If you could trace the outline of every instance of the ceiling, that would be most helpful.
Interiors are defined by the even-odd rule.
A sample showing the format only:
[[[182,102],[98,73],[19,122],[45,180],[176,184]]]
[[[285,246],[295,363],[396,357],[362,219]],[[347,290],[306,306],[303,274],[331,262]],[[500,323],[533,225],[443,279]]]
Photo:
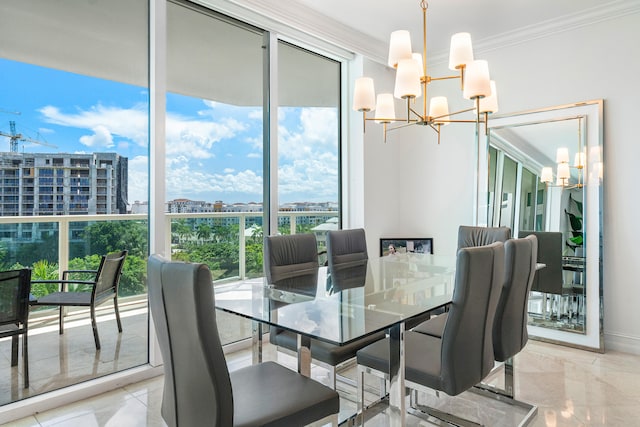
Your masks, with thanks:
[[[469,32],[476,47],[509,37],[513,37],[516,33],[543,31],[548,28],[557,27],[605,13],[612,8],[618,8],[628,0],[625,0],[509,0],[433,0],[428,3],[427,35],[429,51],[438,55],[448,51],[451,34],[459,32]],[[391,31],[405,28],[411,32],[413,48],[416,52],[421,49],[422,29],[422,15],[419,0],[396,0],[392,1],[370,0],[289,0],[289,4],[294,3],[314,11],[378,40],[386,45]]]

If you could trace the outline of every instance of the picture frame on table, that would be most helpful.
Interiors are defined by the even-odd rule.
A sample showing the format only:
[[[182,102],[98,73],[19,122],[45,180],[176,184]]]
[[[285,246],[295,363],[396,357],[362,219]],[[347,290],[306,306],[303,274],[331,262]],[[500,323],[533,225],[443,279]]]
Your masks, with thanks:
[[[380,256],[393,256],[394,254],[411,253],[418,253],[433,254],[433,238],[380,238]]]

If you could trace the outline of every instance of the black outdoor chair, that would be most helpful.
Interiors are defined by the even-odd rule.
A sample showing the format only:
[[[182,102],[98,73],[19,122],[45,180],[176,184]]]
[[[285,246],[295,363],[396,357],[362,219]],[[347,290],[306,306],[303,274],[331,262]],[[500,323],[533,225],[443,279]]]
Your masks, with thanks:
[[[68,270],[63,272],[62,280],[44,280],[34,281],[30,283],[51,284],[60,284],[60,290],[41,297],[30,303],[34,306],[59,306],[60,311],[59,318],[59,333],[63,333],[64,306],[79,306],[90,307],[91,319],[96,351],[101,349],[97,326],[95,308],[106,301],[113,299],[115,314],[119,333],[122,329],[118,305],[118,287],[122,270],[127,254],[127,250],[111,253],[102,257],[98,270]],[[74,273],[95,274],[93,280],[71,280],[69,275]],[[70,292],[66,289],[69,284],[92,286],[89,291],[76,291]]]
[[[12,337],[11,367],[18,365],[18,341],[19,335],[23,335],[23,366],[24,388],[29,388],[28,357],[28,341],[27,337],[28,327],[30,283],[31,271],[28,269],[0,271],[0,338]]]

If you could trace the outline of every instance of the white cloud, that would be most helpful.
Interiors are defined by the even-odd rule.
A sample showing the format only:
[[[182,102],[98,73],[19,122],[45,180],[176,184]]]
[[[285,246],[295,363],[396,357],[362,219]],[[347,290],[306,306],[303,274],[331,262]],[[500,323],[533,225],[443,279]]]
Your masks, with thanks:
[[[280,157],[279,174],[279,189],[284,199],[289,195],[302,195],[308,200],[337,200],[338,186],[338,155],[337,114],[335,109],[323,108],[300,108],[299,127],[288,129],[282,121],[279,127],[279,153]]]
[[[167,142],[167,156],[170,157],[180,154],[192,158],[204,159],[212,157],[211,148],[213,144],[223,139],[233,139],[238,133],[247,129],[245,125],[233,119],[224,119],[218,122],[203,120],[193,120],[187,119],[175,114],[167,114],[166,136]]]
[[[300,128],[287,128],[285,123],[280,122],[278,130],[279,134],[279,154],[284,159],[294,159],[313,158],[328,151],[337,152],[338,132],[337,115],[335,109],[325,108],[302,108],[300,111]]]
[[[263,118],[263,110],[259,109],[255,109],[257,110],[251,110],[247,115],[249,119],[256,120],[262,120]]]
[[[106,107],[99,104],[84,111],[80,111],[74,114],[69,114],[62,112],[56,107],[49,105],[38,110],[44,117],[44,121],[51,124],[92,130],[95,134],[81,137],[81,143],[88,146],[97,146],[104,147],[108,142],[107,135],[114,135],[131,140],[141,147],[146,147],[148,139],[148,114],[146,105],[136,105],[130,108]]]
[[[203,199],[211,199],[213,193],[245,193],[258,195],[262,195],[262,177],[258,176],[255,172],[248,170],[242,171],[235,173],[226,173],[218,174],[195,170],[188,164],[184,164],[177,167],[173,167],[167,170],[167,193],[169,198],[182,197],[189,197]]]
[[[220,118],[221,105],[211,101],[202,101],[209,109],[196,119],[173,113],[167,113],[166,135],[167,143],[167,198],[189,197],[209,200],[213,197],[225,197],[224,193],[243,193],[259,197],[262,193],[262,177],[243,165],[229,162],[228,167],[221,171],[211,170],[210,160],[214,155],[213,145],[223,140],[234,140],[251,146],[252,150],[245,158],[253,159],[263,157],[262,136],[258,134],[248,135],[249,124],[232,118]],[[280,109],[279,134],[279,190],[285,199],[287,195],[304,197],[308,200],[328,200],[337,199],[338,179],[337,113],[335,109],[323,108],[311,108],[295,109]],[[131,142],[143,147],[147,146],[148,114],[145,106],[134,106],[130,108],[119,108],[97,105],[87,110],[68,114],[50,105],[40,110],[48,123],[84,129],[91,132],[80,137],[80,142],[91,151],[117,146],[118,150],[129,151]],[[148,200],[148,156],[137,156],[129,159],[129,202]],[[249,118],[258,119],[262,117],[261,110],[255,109],[247,113]],[[231,157],[238,152],[232,150],[219,154]],[[294,113],[299,115],[298,120],[291,120]],[[215,107],[217,116],[212,114]]]
[[[113,138],[110,132],[107,127],[102,125],[99,125],[92,128],[93,135],[85,135],[80,137],[79,140],[83,145],[97,149],[114,147]]]
[[[128,203],[132,203],[137,200],[142,201],[148,201],[148,156],[137,156],[128,160]]]

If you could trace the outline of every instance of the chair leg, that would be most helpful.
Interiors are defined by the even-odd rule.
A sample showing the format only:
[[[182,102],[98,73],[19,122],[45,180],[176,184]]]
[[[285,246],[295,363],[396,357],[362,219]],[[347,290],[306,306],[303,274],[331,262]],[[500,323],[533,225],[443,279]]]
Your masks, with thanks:
[[[357,404],[356,421],[356,425],[364,426],[364,409],[365,405],[364,396],[364,371],[357,367]]]
[[[64,320],[64,306],[59,306],[59,334],[63,334],[63,330],[64,328],[63,324]]]
[[[123,329],[122,330],[122,326],[120,318],[117,294],[114,299],[114,308],[117,324],[119,333],[120,332],[121,333]]]
[[[11,360],[11,366],[16,366],[18,363],[18,335],[14,335],[13,337],[12,335],[12,341]]]
[[[28,334],[26,329],[23,335],[23,368],[24,384],[24,388],[29,388],[29,375],[28,352]]]
[[[100,342],[98,334],[97,325],[95,314],[95,307],[96,306],[92,305],[90,310],[91,314],[91,320],[94,338],[96,349],[96,350],[100,350],[101,346],[100,347]]]
[[[334,366],[330,366],[329,369],[329,373],[330,387],[334,390],[336,390],[336,379],[337,375],[336,372],[336,367]]]

